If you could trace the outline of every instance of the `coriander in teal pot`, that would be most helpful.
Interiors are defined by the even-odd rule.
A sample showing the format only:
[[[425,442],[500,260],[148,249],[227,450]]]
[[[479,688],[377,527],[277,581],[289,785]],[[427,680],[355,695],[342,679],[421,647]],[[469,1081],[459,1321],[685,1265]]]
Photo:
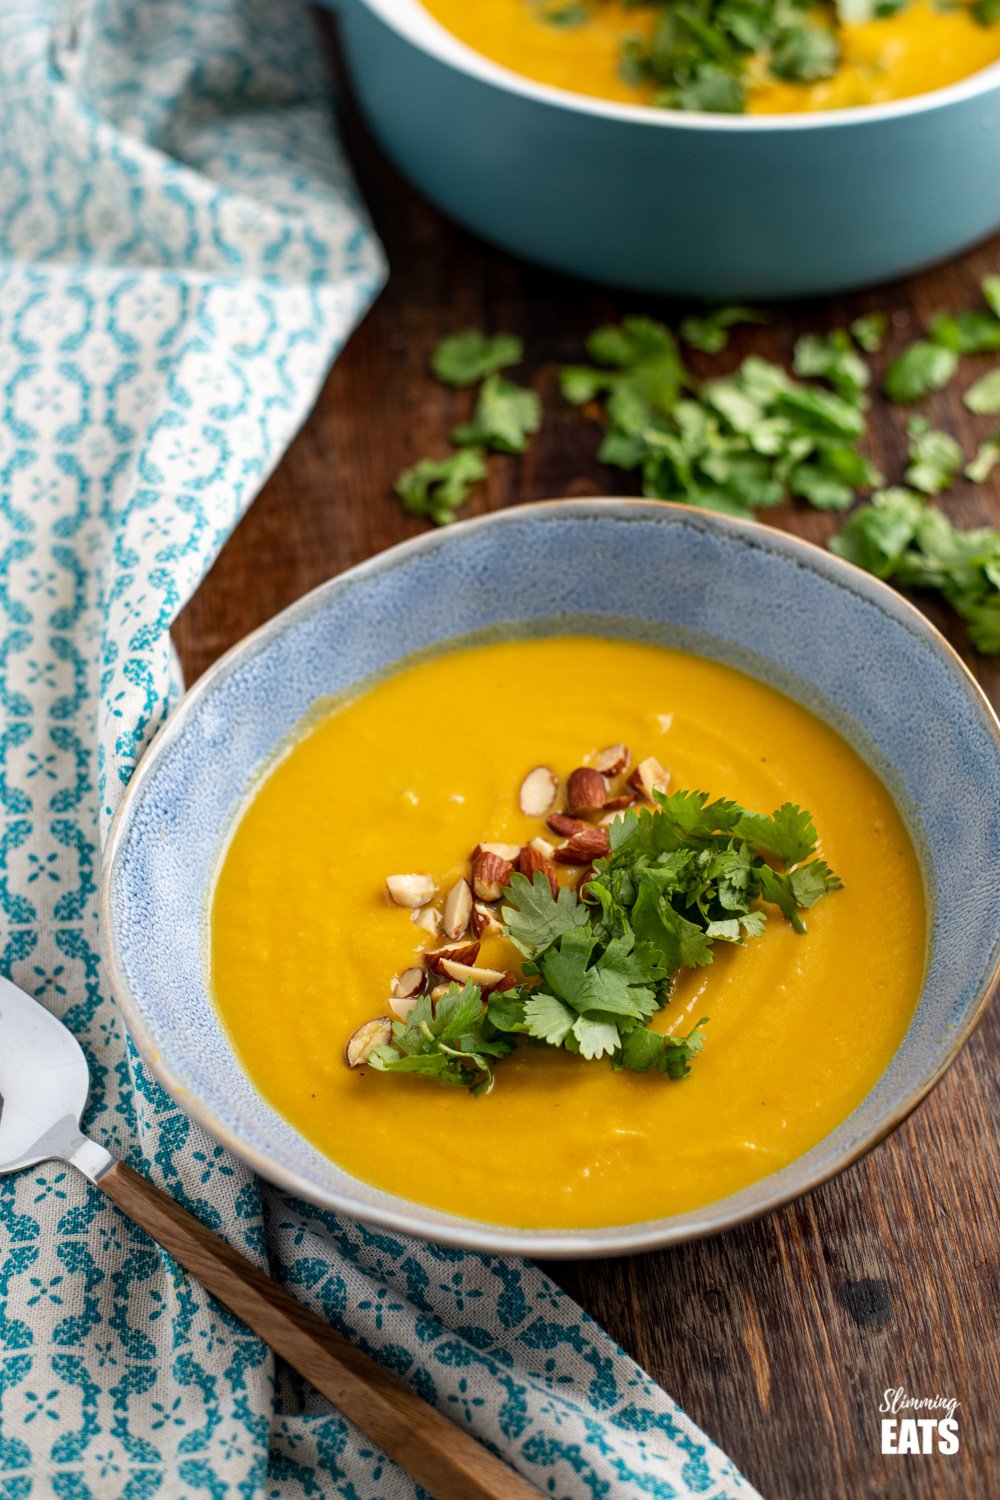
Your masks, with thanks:
[[[566,273],[635,290],[710,299],[772,299],[837,292],[892,279],[955,254],[1000,228],[1000,63],[932,93],[891,103],[794,115],[718,115],[608,102],[535,83],[481,56],[451,35],[415,0],[320,0],[338,13],[352,88],[377,141],[413,184],[460,223],[514,254]]]

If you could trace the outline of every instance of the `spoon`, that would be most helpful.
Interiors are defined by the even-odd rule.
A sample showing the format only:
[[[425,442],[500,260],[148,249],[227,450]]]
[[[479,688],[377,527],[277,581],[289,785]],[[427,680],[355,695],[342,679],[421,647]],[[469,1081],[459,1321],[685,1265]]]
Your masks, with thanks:
[[[0,976],[0,1177],[58,1158],[76,1167],[363,1431],[438,1500],[538,1500],[538,1490],[359,1350],[142,1176],[81,1132],[80,1121],[90,1082],[86,1058],[72,1033],[27,993]]]

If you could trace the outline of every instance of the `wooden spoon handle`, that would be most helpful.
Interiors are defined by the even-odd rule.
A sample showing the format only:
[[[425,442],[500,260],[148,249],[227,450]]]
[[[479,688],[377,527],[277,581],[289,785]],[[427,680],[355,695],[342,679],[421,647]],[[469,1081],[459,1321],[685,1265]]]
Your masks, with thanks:
[[[265,1341],[438,1500],[537,1500],[541,1492],[354,1346],[142,1176],[118,1162],[98,1179],[100,1188]]]

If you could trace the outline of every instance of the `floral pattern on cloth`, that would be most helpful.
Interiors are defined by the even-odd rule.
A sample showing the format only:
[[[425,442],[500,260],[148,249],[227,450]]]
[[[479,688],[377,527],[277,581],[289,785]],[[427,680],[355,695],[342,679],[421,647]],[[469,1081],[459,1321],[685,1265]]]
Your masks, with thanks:
[[[754,1493],[715,1446],[562,1292],[528,1264],[419,1244],[336,1217],[265,1186],[182,1114],[145,1069],[124,1031],[101,972],[96,906],[101,841],[135,763],[181,688],[168,628],[309,410],[331,359],[382,283],[383,262],[335,139],[319,48],[304,11],[251,0],[0,0],[0,968],[68,1023],[85,1046],[93,1083],[86,1124],[93,1136],[134,1164],[458,1422],[501,1452],[550,1497],[689,1496],[726,1500]],[[418,1493],[412,1482],[72,1170],[55,1163],[0,1182],[0,1500],[143,1500],[147,1497],[392,1500]]]

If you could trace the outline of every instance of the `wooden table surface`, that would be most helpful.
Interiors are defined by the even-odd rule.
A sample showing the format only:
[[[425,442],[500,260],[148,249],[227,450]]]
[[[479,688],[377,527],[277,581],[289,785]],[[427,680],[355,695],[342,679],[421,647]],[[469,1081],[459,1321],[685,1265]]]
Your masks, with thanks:
[[[906,1124],[866,1159],[802,1201],[756,1223],[701,1243],[627,1260],[553,1265],[550,1272],[727,1452],[768,1500],[853,1500],[877,1496],[945,1500],[1000,1495],[996,1271],[998,1074],[992,1060],[1000,1043],[1000,1012],[994,1006],[942,1083]],[[189,683],[237,639],[325,579],[424,528],[403,513],[390,488],[396,471],[427,452],[445,452],[447,433],[468,411],[468,394],[441,389],[427,374],[427,354],[441,334],[471,326],[519,332],[526,344],[525,376],[545,398],[546,425],[526,457],[491,459],[489,482],[467,514],[549,497],[634,493],[633,478],[596,463],[597,431],[560,400],[556,378],[559,364],[579,360],[585,333],[632,310],[675,318],[676,307],[569,281],[514,261],[452,226],[402,184],[348,119],[357,170],[390,256],[389,286],[337,363],[309,420],[176,625],[175,635]],[[871,294],[778,309],[769,327],[741,332],[724,359],[728,364],[751,350],[787,362],[797,333],[844,324],[863,310],[888,310],[894,348],[907,342],[936,308],[973,305],[981,276],[1000,269],[1000,240],[946,267]],[[881,1456],[879,1405],[884,1389],[957,1397],[961,1448],[956,1456]],[[960,524],[1000,524],[997,489],[960,484],[946,500],[947,512]],[[973,452],[984,423],[967,414],[955,387],[921,407]],[[905,413],[880,410],[874,422],[873,456],[890,476],[902,473]],[[829,516],[790,504],[766,516],[776,526],[822,542],[833,528]],[[946,607],[928,609],[998,701],[1000,662],[977,660]]]

